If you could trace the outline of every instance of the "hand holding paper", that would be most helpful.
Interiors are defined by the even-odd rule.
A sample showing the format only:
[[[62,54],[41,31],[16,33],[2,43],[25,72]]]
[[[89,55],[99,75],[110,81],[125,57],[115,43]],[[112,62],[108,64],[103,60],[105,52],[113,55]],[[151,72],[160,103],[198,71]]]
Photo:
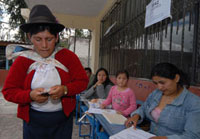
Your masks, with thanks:
[[[128,127],[132,126],[133,125],[129,123],[133,123],[134,128],[137,129],[135,128],[137,125],[137,123],[140,117],[137,113],[136,115],[135,115],[131,117],[127,120],[125,122],[125,126]]]

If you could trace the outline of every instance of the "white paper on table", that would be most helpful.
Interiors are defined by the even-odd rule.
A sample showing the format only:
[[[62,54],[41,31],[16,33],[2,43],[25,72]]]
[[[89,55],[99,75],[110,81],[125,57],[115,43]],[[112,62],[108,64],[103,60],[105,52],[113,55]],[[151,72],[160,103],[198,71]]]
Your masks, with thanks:
[[[87,110],[88,113],[101,114],[104,112],[109,113],[113,113],[114,114],[117,112],[115,110],[111,109],[102,109],[89,107],[88,112]]]
[[[124,125],[124,124],[127,119],[127,118],[120,114],[116,113],[115,114],[111,113],[107,113],[103,112],[102,114],[109,123],[111,124]]]
[[[140,129],[135,129],[134,130],[132,125],[131,127],[123,130],[116,134],[109,137],[109,139],[148,139],[154,136],[156,136],[148,132],[144,131]]]

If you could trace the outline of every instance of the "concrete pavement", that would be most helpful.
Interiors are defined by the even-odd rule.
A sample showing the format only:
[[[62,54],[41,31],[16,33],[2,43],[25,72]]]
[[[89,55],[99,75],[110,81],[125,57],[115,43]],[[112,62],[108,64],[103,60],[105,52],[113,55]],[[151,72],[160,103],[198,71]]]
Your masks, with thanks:
[[[13,103],[9,102],[6,101],[3,97],[2,93],[0,91],[0,139],[22,139],[22,120],[18,118],[17,118],[16,114],[17,110],[17,105]],[[79,132],[78,125],[73,124],[73,133],[72,138],[75,139],[79,139],[78,132]],[[87,127],[83,127],[82,131],[84,132],[82,133],[88,133],[89,129],[88,125]],[[74,119],[75,121],[75,116]]]

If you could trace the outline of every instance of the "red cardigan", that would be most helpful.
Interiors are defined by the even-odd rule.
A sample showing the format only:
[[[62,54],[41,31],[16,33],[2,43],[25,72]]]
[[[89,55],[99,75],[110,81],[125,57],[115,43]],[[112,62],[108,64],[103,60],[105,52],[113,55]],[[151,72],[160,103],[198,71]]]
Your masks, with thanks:
[[[18,109],[17,116],[27,122],[29,122],[29,111],[31,99],[30,100],[31,83],[35,70],[34,70],[27,74],[27,69],[28,71],[29,67],[34,61],[30,59],[20,56],[18,56],[12,65],[9,71],[7,78],[6,78],[2,92],[4,96],[4,98],[8,101],[13,102],[18,104]],[[62,63],[63,65],[67,67],[68,71],[68,72],[56,67],[60,76],[62,85],[66,85],[68,89],[68,94],[61,99],[64,113],[68,116],[74,110],[75,106],[76,99],[75,95],[86,89],[88,82],[88,78],[84,69],[78,58],[74,53],[69,50],[65,49],[61,49],[55,56],[55,59]]]

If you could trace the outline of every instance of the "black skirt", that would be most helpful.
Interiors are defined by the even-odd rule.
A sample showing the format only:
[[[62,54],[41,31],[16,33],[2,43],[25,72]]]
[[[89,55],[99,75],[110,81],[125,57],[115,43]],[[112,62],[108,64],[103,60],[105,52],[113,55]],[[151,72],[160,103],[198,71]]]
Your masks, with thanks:
[[[23,139],[70,139],[72,138],[73,122],[73,114],[71,113],[69,117],[66,116],[63,111],[51,112],[42,112],[31,109],[30,109],[29,115],[30,113],[30,121],[29,123],[23,122]]]

